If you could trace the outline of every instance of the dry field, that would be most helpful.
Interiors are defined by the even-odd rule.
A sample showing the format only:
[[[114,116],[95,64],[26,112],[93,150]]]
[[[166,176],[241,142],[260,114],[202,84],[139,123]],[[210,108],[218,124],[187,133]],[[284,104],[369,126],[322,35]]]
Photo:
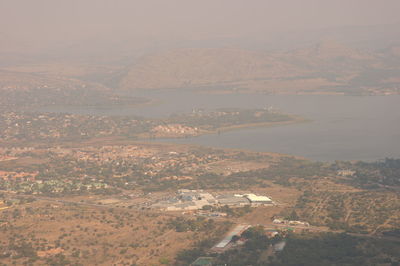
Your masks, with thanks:
[[[122,208],[77,206],[58,203],[50,203],[40,200],[35,202],[1,211],[0,216],[1,224],[0,229],[1,249],[2,257],[1,262],[7,265],[15,264],[20,265],[28,262],[37,265],[51,264],[60,265],[64,262],[77,263],[84,265],[159,265],[160,261],[165,262],[169,261],[173,265],[174,257],[178,251],[189,247],[196,242],[211,235],[217,235],[224,232],[218,232],[222,227],[216,223],[215,228],[207,232],[178,232],[168,227],[169,216],[154,213],[140,212]]]

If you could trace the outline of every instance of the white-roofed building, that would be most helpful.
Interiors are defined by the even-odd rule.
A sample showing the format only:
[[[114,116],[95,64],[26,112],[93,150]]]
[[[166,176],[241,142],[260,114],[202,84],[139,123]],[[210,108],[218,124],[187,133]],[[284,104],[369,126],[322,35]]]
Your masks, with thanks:
[[[222,195],[217,198],[218,204],[223,206],[225,205],[229,206],[238,207],[249,205],[250,205],[250,201],[246,198],[241,196],[241,195]]]
[[[260,196],[250,193],[252,194],[245,194],[244,197],[245,197],[250,201],[253,206],[264,205],[269,205],[273,204],[272,200],[269,197],[265,196]]]

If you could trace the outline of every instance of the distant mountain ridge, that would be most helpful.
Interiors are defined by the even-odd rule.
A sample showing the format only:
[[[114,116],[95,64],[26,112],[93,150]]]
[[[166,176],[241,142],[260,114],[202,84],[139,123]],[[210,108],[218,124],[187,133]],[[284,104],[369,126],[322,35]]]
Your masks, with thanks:
[[[128,73],[123,79],[121,84],[123,87],[146,88],[171,88],[189,86],[204,86],[218,84],[229,84],[251,80],[262,79],[266,77],[280,78],[282,71],[296,71],[290,65],[283,62],[279,62],[273,57],[265,53],[234,49],[198,49],[186,49],[171,51],[142,58],[137,64],[130,69]]]
[[[312,47],[285,52],[268,53],[264,52],[227,48],[199,48],[175,50],[146,56],[137,61],[120,80],[120,88],[127,89],[156,89],[202,87],[219,86],[231,89],[272,93],[343,93],[362,92],[366,90],[378,92],[396,89],[396,84],[388,84],[383,81],[400,73],[400,61],[394,61],[388,53],[398,53],[399,49],[394,47],[384,53],[357,50],[343,45],[334,41],[329,40],[319,43]],[[371,71],[377,73],[374,82],[362,81],[362,76]],[[358,78],[358,86],[353,85],[352,80]],[[392,62],[388,65],[387,58],[391,58]]]

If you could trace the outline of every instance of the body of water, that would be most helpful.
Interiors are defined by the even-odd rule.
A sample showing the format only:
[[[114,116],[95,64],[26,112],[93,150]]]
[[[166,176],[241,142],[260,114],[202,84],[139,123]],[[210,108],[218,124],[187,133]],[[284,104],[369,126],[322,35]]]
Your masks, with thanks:
[[[243,129],[215,134],[183,139],[166,140],[162,141],[227,148],[236,148],[256,151],[275,152],[301,156],[315,160],[325,161],[342,160],[376,160],[388,157],[400,157],[400,96],[326,96],[241,94],[216,95],[202,94],[191,91],[158,91],[136,92],[135,96],[141,96],[159,100],[158,104],[134,108],[128,107],[105,108],[93,107],[82,108],[56,107],[47,108],[43,111],[50,111],[104,115],[136,115],[150,117],[164,117],[174,113],[190,112],[194,109],[204,108],[208,110],[227,107],[254,108],[272,107],[283,112],[299,115],[311,120],[312,122],[272,127]]]

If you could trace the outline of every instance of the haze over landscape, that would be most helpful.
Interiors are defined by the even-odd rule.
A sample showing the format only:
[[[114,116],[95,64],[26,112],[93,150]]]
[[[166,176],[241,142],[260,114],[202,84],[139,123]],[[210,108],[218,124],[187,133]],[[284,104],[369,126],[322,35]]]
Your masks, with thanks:
[[[226,0],[210,1],[108,0],[0,0],[0,265],[400,265],[400,34],[399,1],[347,0],[328,1]]]

